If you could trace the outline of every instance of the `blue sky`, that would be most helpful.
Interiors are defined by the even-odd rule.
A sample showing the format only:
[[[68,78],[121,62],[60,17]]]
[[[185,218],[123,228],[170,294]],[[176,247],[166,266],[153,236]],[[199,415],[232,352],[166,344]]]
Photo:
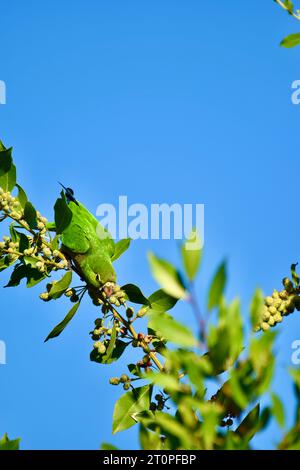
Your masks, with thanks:
[[[298,176],[300,168],[298,135],[300,108],[291,104],[291,83],[299,77],[300,49],[285,50],[278,47],[280,39],[300,27],[271,1],[236,2],[160,1],[95,1],[2,1],[0,78],[7,85],[7,105],[0,105],[0,137],[7,146],[13,146],[20,181],[41,211],[51,219],[53,203],[59,191],[57,179],[73,186],[79,198],[93,213],[101,202],[116,203],[119,195],[127,195],[130,203],[205,203],[205,255],[197,286],[201,300],[217,264],[225,257],[229,264],[228,299],[240,295],[245,313],[253,291],[258,284],[267,293],[279,286],[281,278],[288,273],[290,264],[299,259]],[[95,449],[104,441],[110,441],[124,449],[137,447],[136,429],[111,437],[111,419],[114,402],[122,391],[108,385],[109,378],[120,371],[120,365],[107,368],[88,362],[91,343],[88,335],[96,312],[87,302],[63,336],[44,345],[43,339],[66,312],[68,301],[43,304],[32,291],[20,288],[1,291],[1,317],[0,338],[7,343],[7,366],[0,366],[1,401],[0,412],[0,434],[6,431],[13,436],[21,436],[23,449]],[[119,283],[137,282],[148,295],[157,287],[149,272],[146,255],[150,249],[175,263],[179,262],[177,243],[170,241],[137,241],[118,263]],[[292,417],[292,390],[285,369],[290,366],[291,342],[299,337],[300,318],[293,314],[279,329],[277,345],[279,361],[274,390],[284,395],[290,421]],[[275,425],[256,440],[258,448],[268,448],[280,438],[281,432]],[[195,327],[191,312],[183,306],[176,309],[176,317]],[[7,279],[2,272],[1,285]]]

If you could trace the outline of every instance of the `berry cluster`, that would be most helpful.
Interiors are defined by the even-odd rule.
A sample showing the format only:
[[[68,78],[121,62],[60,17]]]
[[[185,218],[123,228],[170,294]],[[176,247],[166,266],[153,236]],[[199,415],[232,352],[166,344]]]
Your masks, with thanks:
[[[10,237],[6,236],[3,237],[3,242],[0,242],[0,257],[6,257],[7,255],[7,260],[10,264],[11,263],[17,260],[19,256],[17,253],[18,253],[19,247],[19,243],[17,242],[13,242]]]
[[[0,186],[0,210],[4,212],[4,214],[9,215],[16,220],[18,220],[22,218],[22,213],[20,211],[21,207],[19,202],[17,198],[13,197],[10,192],[4,192],[4,191]]]
[[[261,330],[266,331],[277,324],[282,322],[284,316],[292,314],[295,310],[300,311],[300,291],[298,286],[295,287],[294,283],[287,277],[283,279],[283,290],[279,292],[275,289],[272,295],[265,298],[263,307],[261,312],[259,324],[256,326],[255,331],[259,331]]]
[[[119,377],[112,377],[109,381],[110,384],[112,385],[116,385],[123,384],[123,389],[125,390],[129,390],[131,386],[131,379],[125,374],[123,374]]]
[[[154,401],[150,403],[150,410],[153,411],[163,411],[165,407],[165,404],[168,399],[163,394],[159,393],[155,395],[155,398],[156,402],[154,402]]]

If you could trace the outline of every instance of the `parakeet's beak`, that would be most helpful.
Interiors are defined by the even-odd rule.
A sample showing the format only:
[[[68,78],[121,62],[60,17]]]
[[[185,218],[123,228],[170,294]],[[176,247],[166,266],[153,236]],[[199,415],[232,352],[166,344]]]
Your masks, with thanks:
[[[62,183],[58,182],[62,187],[64,189],[66,198],[68,203],[73,202],[77,205],[79,205],[78,201],[75,199],[74,195],[74,191],[70,188],[66,188]]]
[[[67,190],[67,189],[62,183],[58,182],[58,185],[59,183],[66,192]]]

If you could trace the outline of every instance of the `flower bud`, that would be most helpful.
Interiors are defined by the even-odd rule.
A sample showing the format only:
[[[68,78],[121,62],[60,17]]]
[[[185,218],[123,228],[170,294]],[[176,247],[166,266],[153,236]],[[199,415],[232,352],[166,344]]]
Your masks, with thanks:
[[[149,307],[142,307],[137,313],[137,317],[141,318],[142,317],[146,314],[149,309]]]
[[[271,297],[269,296],[265,298],[265,303],[267,306],[271,306],[273,303],[274,299]]]
[[[99,354],[103,355],[103,353],[104,355],[106,351],[106,347],[104,343],[100,342],[97,349]]]
[[[65,292],[65,296],[67,297],[71,297],[75,294],[76,294],[74,290],[75,289],[69,289]]]
[[[112,385],[119,385],[120,381],[121,380],[117,377],[112,377],[111,379],[110,377],[109,383]]]
[[[125,383],[129,381],[130,380],[128,376],[129,375],[123,374],[122,374],[120,378],[120,382],[123,383]]]
[[[262,330],[265,331],[269,330],[270,329],[270,325],[268,323],[264,322],[263,322],[261,326]]]
[[[41,293],[39,297],[40,297],[40,299],[45,301],[49,300],[49,296],[48,292],[43,292],[45,293]]]
[[[276,315],[277,311],[277,310],[274,306],[270,306],[269,309],[268,309],[271,315]]]
[[[268,319],[268,323],[271,327],[275,325],[276,322],[275,321],[274,316],[270,316],[269,321]]]

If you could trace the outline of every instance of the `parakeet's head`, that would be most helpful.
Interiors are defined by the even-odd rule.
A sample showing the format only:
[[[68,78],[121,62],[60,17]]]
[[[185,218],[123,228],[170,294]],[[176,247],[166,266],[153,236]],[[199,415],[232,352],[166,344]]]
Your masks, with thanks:
[[[68,187],[66,187],[61,183],[59,181],[59,183],[63,188],[64,189],[66,198],[68,203],[72,202],[76,203],[77,206],[78,204],[78,203],[74,196],[74,192],[72,188]]]

